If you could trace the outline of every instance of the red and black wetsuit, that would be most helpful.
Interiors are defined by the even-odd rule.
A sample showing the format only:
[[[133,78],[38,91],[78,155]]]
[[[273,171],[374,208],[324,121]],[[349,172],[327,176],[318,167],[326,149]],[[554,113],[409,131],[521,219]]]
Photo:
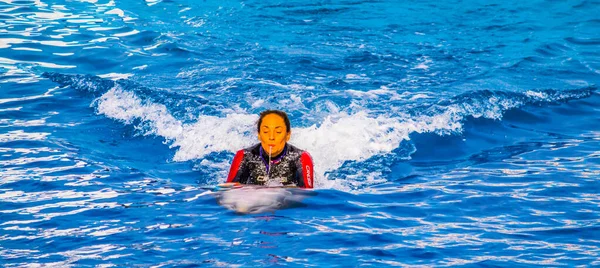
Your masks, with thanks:
[[[238,182],[244,184],[263,185],[272,186],[276,185],[285,186],[295,186],[303,188],[313,188],[313,166],[312,159],[309,153],[289,144],[285,145],[284,149],[278,156],[272,157],[270,165],[268,164],[269,160],[268,153],[265,153],[260,143],[251,147],[237,151],[228,174],[227,182]]]

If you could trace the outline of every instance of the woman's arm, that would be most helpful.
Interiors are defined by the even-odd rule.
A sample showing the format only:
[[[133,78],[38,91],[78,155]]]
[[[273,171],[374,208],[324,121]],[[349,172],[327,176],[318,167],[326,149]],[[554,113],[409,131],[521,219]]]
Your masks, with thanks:
[[[232,182],[236,182],[245,183],[245,180],[242,181],[243,168],[242,164],[244,156],[244,150],[239,150],[236,154],[232,162],[227,180],[228,183]]]
[[[308,152],[303,152],[301,156],[300,157],[300,166],[298,167],[302,170],[299,170],[300,177],[298,181],[299,183],[298,187],[307,188],[313,188],[314,186],[314,178],[313,163],[312,158]]]

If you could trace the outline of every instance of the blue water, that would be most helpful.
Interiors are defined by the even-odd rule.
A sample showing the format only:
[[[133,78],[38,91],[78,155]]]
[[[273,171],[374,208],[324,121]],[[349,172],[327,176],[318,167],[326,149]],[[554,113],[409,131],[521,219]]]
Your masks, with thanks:
[[[0,0],[0,266],[13,267],[44,265],[64,267],[279,266],[464,266],[469,267],[600,266],[600,107],[600,1],[367,1],[118,1],[110,0],[52,1]],[[207,187],[224,181],[235,151],[257,142],[254,127],[257,113],[270,107],[286,110],[292,119],[292,144],[309,151],[315,162],[316,187],[297,205],[258,214],[238,214],[219,205]]]

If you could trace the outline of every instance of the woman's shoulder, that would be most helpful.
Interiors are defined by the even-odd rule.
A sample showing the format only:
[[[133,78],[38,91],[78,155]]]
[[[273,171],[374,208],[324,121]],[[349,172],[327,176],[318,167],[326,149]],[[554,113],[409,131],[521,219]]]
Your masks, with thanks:
[[[260,143],[253,145],[249,147],[239,150],[242,151],[246,154],[250,154],[257,155],[259,154],[259,149],[261,145]]]
[[[308,154],[309,155],[308,151],[301,149],[293,145],[288,143],[288,152],[300,155],[304,154]]]

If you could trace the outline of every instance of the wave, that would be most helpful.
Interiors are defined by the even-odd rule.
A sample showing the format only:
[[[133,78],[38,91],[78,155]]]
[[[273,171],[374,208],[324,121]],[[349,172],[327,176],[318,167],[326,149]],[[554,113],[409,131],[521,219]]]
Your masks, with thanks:
[[[381,114],[376,116],[366,110],[350,113],[342,111],[326,115],[320,123],[311,126],[294,128],[291,143],[309,151],[314,158],[318,188],[350,188],[359,187],[362,181],[369,183],[376,181],[381,172],[356,173],[345,176],[349,181],[333,177],[341,175],[332,171],[378,156],[400,153],[399,159],[407,159],[414,150],[400,148],[402,143],[410,140],[410,135],[414,133],[434,133],[438,135],[448,135],[460,133],[467,117],[500,120],[506,111],[527,105],[554,104],[587,97],[595,91],[595,86],[568,90],[530,90],[523,92],[510,92],[485,90],[469,92],[425,106],[417,106],[391,117]],[[203,160],[212,153],[229,152],[231,158],[235,151],[258,142],[254,132],[257,115],[248,113],[242,109],[223,108],[224,117],[202,114],[192,115],[189,108],[210,103],[202,98],[149,89],[125,80],[113,81],[89,75],[68,75],[56,73],[46,73],[42,76],[64,86],[90,93],[97,98],[90,104],[98,113],[136,128],[144,135],[156,135],[164,138],[171,148],[176,148],[173,161]],[[181,118],[194,118],[187,121]]]
[[[207,105],[209,101],[199,96],[194,96],[171,92],[167,91],[148,88],[135,83],[128,80],[122,79],[116,81],[91,75],[82,75],[78,74],[72,75],[63,74],[52,72],[45,72],[41,76],[58,84],[62,87],[69,87],[81,92],[97,98],[117,88],[125,92],[129,92],[139,98],[140,105],[150,105],[154,103],[160,103],[168,107],[171,115],[180,120],[189,121],[189,113],[194,111],[196,107],[202,107]]]

